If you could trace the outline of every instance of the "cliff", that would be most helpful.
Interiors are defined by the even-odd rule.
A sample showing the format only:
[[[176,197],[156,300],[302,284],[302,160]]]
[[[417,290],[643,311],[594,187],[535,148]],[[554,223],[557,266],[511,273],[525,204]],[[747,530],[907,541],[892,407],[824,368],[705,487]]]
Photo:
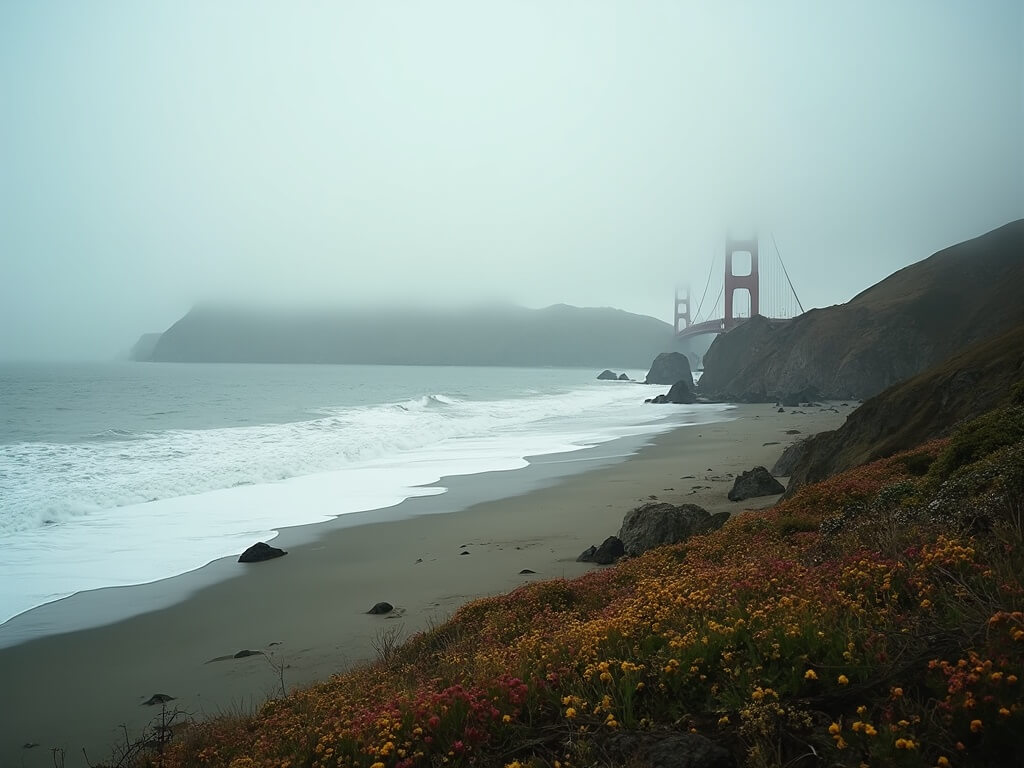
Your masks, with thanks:
[[[790,393],[813,389],[826,399],[865,399],[942,361],[964,347],[1024,323],[1024,304],[1019,297],[1019,288],[1024,282],[1024,220],[1018,220],[977,238],[955,245],[897,272],[842,305],[809,311],[788,323],[778,325],[758,316],[716,339],[705,356],[701,390],[707,394],[727,400],[774,401]]]
[[[672,326],[653,318],[609,308],[584,308],[556,305],[537,311],[513,306],[459,311],[397,309],[386,312],[350,310],[315,312],[275,312],[205,306],[195,308],[165,332],[154,347],[151,360],[169,362],[253,362],[511,366],[567,366],[645,368],[653,358],[671,344]]]
[[[804,485],[817,482],[862,464],[906,450],[933,438],[946,436],[959,422],[975,417],[1007,401],[1015,385],[1024,380],[1024,326],[1020,326],[990,341],[976,344],[923,373],[888,389],[857,408],[839,429],[815,435],[799,444],[801,456],[792,469],[788,495]]]

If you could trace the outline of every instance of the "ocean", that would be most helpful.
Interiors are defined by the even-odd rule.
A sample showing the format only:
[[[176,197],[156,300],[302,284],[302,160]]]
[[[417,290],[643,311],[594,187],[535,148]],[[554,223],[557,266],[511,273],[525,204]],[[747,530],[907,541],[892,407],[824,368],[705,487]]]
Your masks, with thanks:
[[[323,522],[341,515],[393,506],[408,498],[444,493],[440,478],[523,468],[529,456],[571,452],[619,438],[658,433],[707,410],[698,420],[713,419],[716,406],[644,406],[651,389],[630,383],[597,381],[592,370],[331,365],[201,365],[100,363],[92,364],[0,364],[0,623],[35,607],[87,589],[146,583],[194,570],[218,558],[235,555],[257,540],[270,541],[281,528]]]

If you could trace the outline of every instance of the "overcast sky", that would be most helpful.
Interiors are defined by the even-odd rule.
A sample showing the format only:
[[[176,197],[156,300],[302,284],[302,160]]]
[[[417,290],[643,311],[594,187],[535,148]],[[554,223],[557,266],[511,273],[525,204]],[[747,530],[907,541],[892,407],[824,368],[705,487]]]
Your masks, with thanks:
[[[763,254],[774,233],[805,306],[840,303],[894,270],[1024,214],[1024,5],[1018,0],[976,2],[557,2],[273,2],[132,2],[8,0],[0,12],[0,357],[110,357],[127,349],[141,332],[163,330],[199,300],[373,303],[388,307],[411,301],[463,302],[495,297],[539,307],[556,302],[614,306],[671,320],[673,285],[687,280],[701,289],[716,254],[719,276],[725,227],[760,230]]]

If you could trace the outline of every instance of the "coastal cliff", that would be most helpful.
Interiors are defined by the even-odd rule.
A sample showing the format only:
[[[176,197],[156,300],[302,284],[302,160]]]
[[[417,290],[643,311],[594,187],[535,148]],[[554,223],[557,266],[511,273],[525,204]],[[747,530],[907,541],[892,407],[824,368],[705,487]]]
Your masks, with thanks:
[[[979,237],[945,249],[895,273],[842,305],[812,310],[782,325],[757,316],[716,339],[704,357],[705,370],[700,385],[704,393],[720,399],[759,402],[779,400],[794,392],[817,391],[817,397],[828,399],[856,399],[869,397],[940,362],[971,343],[987,339],[1024,322],[1024,306],[1018,294],[1024,279],[1024,220],[1017,220]]]
[[[602,367],[643,368],[672,342],[672,326],[653,318],[610,308],[584,308],[556,305],[538,310],[510,306],[486,309],[439,311],[397,309],[392,311],[346,310],[316,312],[274,312],[199,305],[169,328],[157,341],[150,359],[160,362],[307,363],[348,363],[353,364]]]
[[[888,389],[867,401],[853,412],[839,429],[816,434],[794,447],[800,454],[793,468],[787,493],[791,495],[801,486],[817,482],[862,464],[906,450],[933,438],[945,436],[960,422],[977,416],[999,404],[1024,377],[1024,326],[1020,326],[992,340],[973,345],[943,363]]]

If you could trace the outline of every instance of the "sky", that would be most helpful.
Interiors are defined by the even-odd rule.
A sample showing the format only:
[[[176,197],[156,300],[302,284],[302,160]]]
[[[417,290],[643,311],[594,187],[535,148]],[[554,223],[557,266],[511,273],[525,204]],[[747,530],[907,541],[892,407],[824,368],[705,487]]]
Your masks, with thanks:
[[[1024,215],[1024,4],[1017,0],[838,2],[529,1],[333,2],[7,0],[0,4],[0,359],[106,359],[125,353],[140,333],[164,330],[198,302],[378,307],[511,301],[535,307],[558,303],[618,307],[672,321],[675,284],[720,286],[725,234],[757,231],[764,259],[773,236],[805,307],[839,304],[904,265]]]

